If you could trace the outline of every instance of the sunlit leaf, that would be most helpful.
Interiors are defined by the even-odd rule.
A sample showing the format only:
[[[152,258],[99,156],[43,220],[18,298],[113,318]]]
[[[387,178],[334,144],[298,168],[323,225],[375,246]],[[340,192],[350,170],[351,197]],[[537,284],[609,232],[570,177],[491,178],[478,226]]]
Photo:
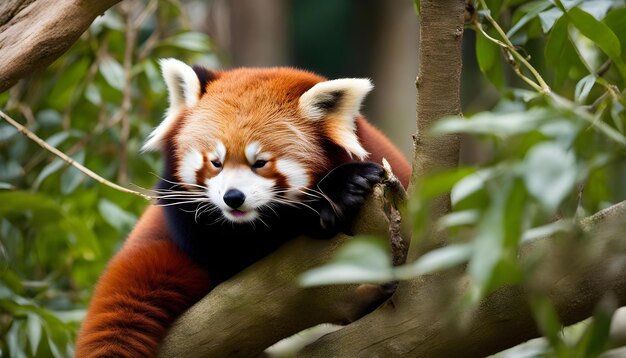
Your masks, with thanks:
[[[335,257],[327,265],[312,269],[302,274],[299,279],[300,284],[306,287],[333,284],[358,283],[381,283],[393,280],[391,261],[388,247],[385,242],[379,239],[370,237],[359,237],[351,240],[339,249]]]
[[[27,325],[28,337],[30,344],[32,354],[36,356],[38,349],[42,334],[42,330],[41,323],[38,317],[33,314],[29,314],[27,320]]]
[[[579,4],[578,7],[591,15],[596,19],[600,21],[606,16],[609,10],[612,6],[616,6],[616,2],[613,0],[594,0],[592,1],[584,1]]]
[[[596,82],[597,78],[595,74],[589,74],[581,79],[577,84],[575,90],[575,100],[580,103],[584,103]]]
[[[574,221],[562,219],[542,226],[533,228],[525,231],[522,237],[522,241],[529,241],[537,239],[549,237],[561,232],[566,232],[572,230],[575,226],[573,222]]]
[[[542,28],[544,33],[548,33],[552,28],[556,22],[556,21],[560,19],[563,14],[563,11],[556,7],[554,7],[549,9],[538,14]]]
[[[483,189],[485,182],[491,178],[498,172],[493,168],[486,168],[469,175],[458,181],[451,191],[451,201],[453,205],[457,205],[456,204],[479,190]]]
[[[99,68],[100,72],[108,84],[112,87],[116,89],[121,91],[124,86],[124,71],[122,66],[118,61],[111,57],[107,57],[101,60]]]
[[[474,248],[472,244],[456,244],[454,245],[449,245],[445,247],[433,250],[425,254],[412,263],[394,268],[394,277],[397,279],[410,279],[417,276],[424,275],[455,267],[468,261],[474,252]]]
[[[532,2],[521,7],[518,11],[524,11],[525,13],[510,29],[507,33],[507,37],[511,37],[517,33],[521,28],[529,22],[537,17],[539,13],[543,11],[549,7],[553,6],[550,2],[546,0],[547,1],[540,1]]]
[[[617,37],[606,24],[597,20],[593,16],[579,8],[572,8],[568,13],[569,16],[572,22],[581,33],[596,43],[611,59],[619,56],[621,52],[621,46]]]
[[[547,209],[551,211],[555,210],[565,197],[574,187],[577,177],[577,172],[576,157],[571,151],[567,151],[555,143],[547,142],[535,146],[528,152],[524,162],[523,178],[530,194],[532,194]]]
[[[543,121],[551,117],[551,113],[542,108],[534,108],[525,112],[500,113],[484,112],[475,115],[470,118],[463,118],[454,116],[445,118],[435,123],[431,131],[432,134],[437,135],[452,133],[489,134],[499,136],[506,136],[528,132],[534,129]]]
[[[463,210],[465,211],[453,212],[448,214],[439,219],[437,225],[440,229],[466,225],[473,224],[477,222],[480,217],[479,211],[475,210]]]

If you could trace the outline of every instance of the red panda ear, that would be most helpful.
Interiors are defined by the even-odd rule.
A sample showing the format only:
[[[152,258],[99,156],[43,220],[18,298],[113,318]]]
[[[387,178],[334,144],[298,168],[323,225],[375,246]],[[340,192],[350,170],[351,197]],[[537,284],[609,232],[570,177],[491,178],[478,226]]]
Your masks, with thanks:
[[[366,158],[368,154],[359,142],[356,132],[355,120],[359,115],[359,110],[366,95],[372,90],[373,86],[369,79],[362,79],[348,78],[327,81],[318,83],[303,94],[299,100],[299,107],[304,117],[318,121],[325,121],[331,139],[347,150],[350,155],[354,155],[360,159]]]
[[[163,138],[174,123],[178,115],[182,109],[192,107],[206,91],[206,84],[215,77],[208,69],[198,66],[191,67],[181,61],[171,58],[159,60],[161,66],[163,77],[167,86],[169,101],[169,107],[167,110],[165,119],[161,123],[150,135],[142,148],[142,151],[149,151],[159,149]]]

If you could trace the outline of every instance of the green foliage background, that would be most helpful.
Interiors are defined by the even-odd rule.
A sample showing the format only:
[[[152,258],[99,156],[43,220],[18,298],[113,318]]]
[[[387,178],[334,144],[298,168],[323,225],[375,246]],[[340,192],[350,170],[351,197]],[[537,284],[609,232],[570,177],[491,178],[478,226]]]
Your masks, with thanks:
[[[112,254],[116,251],[148,203],[140,198],[112,190],[88,178],[46,152],[2,121],[0,125],[0,199],[0,356],[22,357],[26,356],[59,357],[72,356],[75,335],[91,295],[91,290]],[[157,60],[164,57],[175,57],[188,61],[212,61],[210,41],[206,35],[189,31],[179,4],[175,2],[146,2],[140,7],[116,7],[97,19],[71,50],[45,70],[20,83],[8,92],[0,94],[0,107],[16,118],[25,120],[28,129],[102,176],[116,182],[150,188],[161,170],[158,155],[139,153],[144,140],[163,117],[167,99]],[[135,30],[136,38],[129,60],[129,72],[124,66],[129,25]],[[130,99],[131,107],[123,109],[124,96]],[[124,125],[128,125],[128,135],[124,138]]]
[[[433,130],[433,135],[462,132],[479,140],[477,149],[488,159],[450,172],[435,173],[421,184],[406,213],[413,223],[415,239],[425,236],[428,201],[451,189],[454,210],[437,224],[449,232],[452,244],[425,255],[412,265],[392,269],[381,246],[369,239],[346,246],[334,263],[305,277],[308,284],[405,279],[466,263],[475,287],[467,301],[470,306],[501,285],[523,282],[532,268],[523,266],[516,260],[521,242],[550,234],[578,241],[577,220],[626,198],[626,117],[624,91],[626,80],[626,11],[624,1],[479,0],[472,28],[476,33],[475,51],[479,68],[501,97],[496,106],[465,119],[445,118]],[[148,203],[137,197],[117,192],[88,179],[27,140],[4,122],[0,122],[0,356],[72,356],[74,338],[93,286],[106,263]],[[209,39],[204,34],[190,32],[178,2],[145,1],[140,9],[117,7],[98,19],[69,52],[43,72],[34,75],[0,96],[0,106],[45,140],[103,176],[117,182],[150,188],[160,170],[158,155],[138,153],[145,137],[162,117],[167,98],[156,59],[173,56],[189,62],[214,62]],[[574,339],[564,337],[552,306],[545,297],[536,297],[532,304],[536,318],[549,341],[540,354],[552,356],[594,356],[608,346],[606,313],[599,314],[592,323],[578,330]],[[358,266],[360,275],[348,278],[346,266]],[[550,89],[546,90],[524,61],[537,71]],[[130,39],[135,41],[129,52],[125,45]],[[510,39],[510,49],[500,46]],[[505,36],[497,30],[496,21],[502,28]]]

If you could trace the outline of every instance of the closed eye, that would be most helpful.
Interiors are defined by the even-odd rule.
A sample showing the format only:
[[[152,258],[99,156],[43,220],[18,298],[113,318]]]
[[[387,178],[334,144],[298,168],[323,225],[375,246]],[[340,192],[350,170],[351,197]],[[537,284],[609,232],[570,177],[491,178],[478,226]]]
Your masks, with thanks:
[[[267,161],[265,160],[257,160],[252,166],[252,168],[258,169],[259,168],[263,168],[267,163]]]

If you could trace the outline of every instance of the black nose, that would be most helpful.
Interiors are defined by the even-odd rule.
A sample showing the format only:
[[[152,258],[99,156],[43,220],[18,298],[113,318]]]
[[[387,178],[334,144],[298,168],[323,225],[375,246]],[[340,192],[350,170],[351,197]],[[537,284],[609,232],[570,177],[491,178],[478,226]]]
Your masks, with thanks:
[[[239,207],[244,203],[245,199],[245,194],[240,191],[236,189],[230,189],[224,194],[223,199],[226,204],[230,207],[235,209]]]

